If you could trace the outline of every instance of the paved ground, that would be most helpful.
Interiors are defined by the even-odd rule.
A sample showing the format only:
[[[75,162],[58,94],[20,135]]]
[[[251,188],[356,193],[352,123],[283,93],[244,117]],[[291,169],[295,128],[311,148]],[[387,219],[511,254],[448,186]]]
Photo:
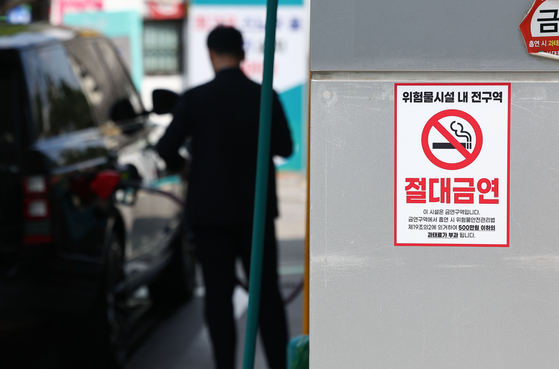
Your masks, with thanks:
[[[203,297],[203,286],[199,287],[196,299],[173,312],[159,323],[155,329],[135,351],[125,369],[179,368],[200,369],[213,369],[209,339],[202,317]],[[278,180],[281,216],[277,223],[277,230],[280,243],[280,269],[282,291],[286,297],[303,277],[306,185],[303,175],[288,173],[281,173]],[[235,306],[238,323],[238,368],[242,368],[242,359],[246,321],[246,310],[249,296],[239,287],[235,294]],[[291,337],[300,334],[302,330],[302,297],[300,293],[294,301],[287,306],[290,333]],[[255,368],[266,368],[264,356],[258,341]]]

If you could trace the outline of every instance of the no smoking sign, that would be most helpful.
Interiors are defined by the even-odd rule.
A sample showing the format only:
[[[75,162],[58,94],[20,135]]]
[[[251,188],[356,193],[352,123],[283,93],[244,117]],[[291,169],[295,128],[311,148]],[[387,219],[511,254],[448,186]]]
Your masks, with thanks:
[[[442,169],[455,170],[464,168],[473,162],[478,156],[481,150],[483,139],[483,135],[480,127],[476,120],[469,114],[461,110],[450,109],[439,112],[429,119],[423,130],[421,141],[424,153],[431,162]]]
[[[493,84],[395,84],[395,246],[468,246],[507,247],[509,243],[509,176],[510,83]]]

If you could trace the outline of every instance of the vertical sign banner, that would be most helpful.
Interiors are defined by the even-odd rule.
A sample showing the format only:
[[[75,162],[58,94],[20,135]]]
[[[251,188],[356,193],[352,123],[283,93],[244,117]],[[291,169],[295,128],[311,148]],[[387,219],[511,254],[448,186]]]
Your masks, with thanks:
[[[454,246],[509,247],[510,113],[510,83],[467,84],[395,84],[395,246]]]

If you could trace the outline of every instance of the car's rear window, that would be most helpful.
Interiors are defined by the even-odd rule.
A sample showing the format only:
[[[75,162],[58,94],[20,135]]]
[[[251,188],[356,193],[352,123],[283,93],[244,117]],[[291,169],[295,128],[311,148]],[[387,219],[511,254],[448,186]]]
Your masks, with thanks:
[[[18,102],[15,97],[19,95],[17,92],[16,73],[16,68],[10,64],[0,62],[0,145],[4,146],[15,144],[15,129],[14,131],[16,117],[18,110]]]
[[[39,140],[50,137],[92,127],[94,123],[88,102],[73,71],[63,48],[58,43],[30,50],[22,53],[29,90],[29,98],[31,102],[34,118],[35,138]]]

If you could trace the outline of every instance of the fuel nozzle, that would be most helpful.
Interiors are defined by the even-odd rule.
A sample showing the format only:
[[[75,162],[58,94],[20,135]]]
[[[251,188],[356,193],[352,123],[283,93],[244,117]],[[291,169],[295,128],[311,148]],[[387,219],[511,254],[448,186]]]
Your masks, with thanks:
[[[90,183],[91,190],[102,200],[108,200],[119,188],[124,190],[131,196],[124,196],[128,199],[120,202],[126,205],[134,205],[136,197],[136,192],[140,189],[147,192],[154,193],[164,196],[170,199],[180,206],[184,207],[184,201],[173,193],[160,190],[160,189],[152,187],[143,184],[143,180],[135,166],[131,164],[126,164],[112,170],[105,170],[98,172],[94,178]]]
[[[131,164],[127,164],[120,166],[116,169],[99,171],[90,183],[91,190],[102,200],[107,200],[118,188],[127,188],[138,189],[142,183],[142,179],[136,167]]]

